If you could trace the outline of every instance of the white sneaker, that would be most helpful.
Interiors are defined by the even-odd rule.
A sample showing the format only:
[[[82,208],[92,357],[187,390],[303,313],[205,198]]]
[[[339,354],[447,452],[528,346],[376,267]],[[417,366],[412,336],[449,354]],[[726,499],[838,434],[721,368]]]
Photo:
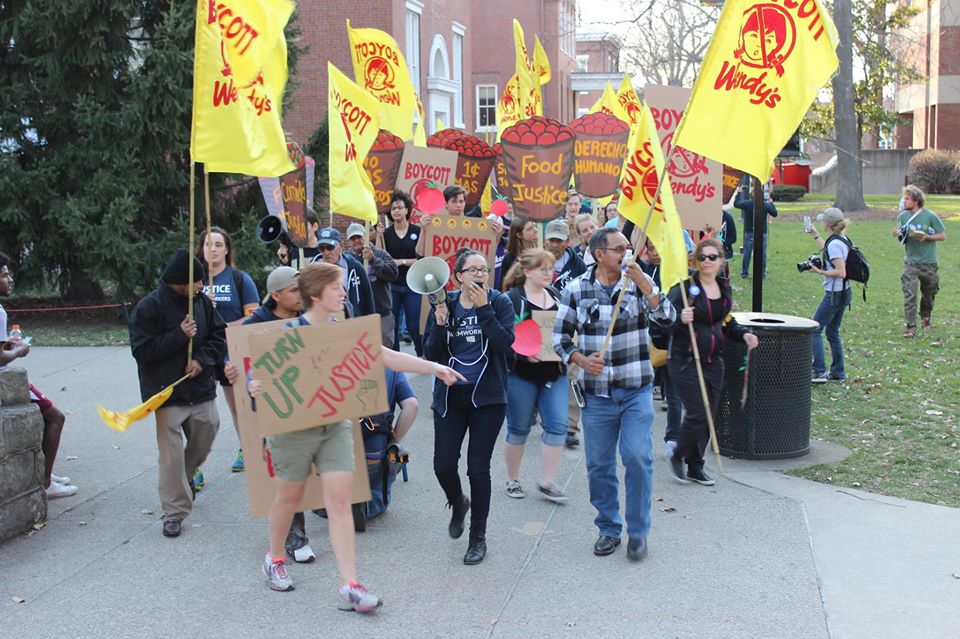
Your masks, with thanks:
[[[70,485],[70,477],[61,477],[51,473],[51,481],[64,485]]]
[[[46,490],[46,495],[48,499],[67,497],[74,495],[78,492],[78,487],[70,485],[70,486],[61,484],[55,481],[51,481],[50,485]]]
[[[300,548],[296,549],[293,554],[294,561],[298,563],[310,563],[316,560],[317,556],[308,544],[306,544]]]
[[[519,481],[515,480],[509,480],[506,485],[506,492],[509,497],[516,499],[524,498],[526,494]]]

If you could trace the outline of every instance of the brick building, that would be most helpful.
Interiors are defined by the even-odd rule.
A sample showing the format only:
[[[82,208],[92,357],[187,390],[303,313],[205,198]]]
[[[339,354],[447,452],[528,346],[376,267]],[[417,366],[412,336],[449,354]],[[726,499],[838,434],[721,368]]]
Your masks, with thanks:
[[[619,69],[621,43],[616,35],[608,32],[583,32],[576,35],[576,69],[572,77],[572,86],[575,96],[575,107],[577,116],[587,113],[589,109],[602,95],[605,85],[609,82],[614,89],[618,88],[624,75]]]
[[[896,148],[922,148],[960,149],[960,0],[911,0],[921,10],[897,40],[902,43],[898,57],[914,67],[921,77],[915,83],[897,86],[896,109],[905,123],[896,127]]]
[[[320,2],[300,2],[298,25],[302,31],[300,42],[310,50],[299,61],[293,107],[284,116],[285,129],[298,141],[305,142],[323,121],[327,108],[326,61],[331,61],[348,76],[353,76],[345,20],[349,17],[352,26],[381,29],[391,34],[403,51],[425,110],[427,132],[434,132],[438,118],[446,125],[477,133],[480,137],[496,133],[495,108],[500,92],[515,70],[512,21],[515,16],[524,27],[529,51],[533,52],[533,36],[538,33],[551,64],[553,79],[543,88],[544,114],[566,122],[575,117],[571,78],[574,69],[576,0],[489,0],[483,3],[458,0],[327,0]]]

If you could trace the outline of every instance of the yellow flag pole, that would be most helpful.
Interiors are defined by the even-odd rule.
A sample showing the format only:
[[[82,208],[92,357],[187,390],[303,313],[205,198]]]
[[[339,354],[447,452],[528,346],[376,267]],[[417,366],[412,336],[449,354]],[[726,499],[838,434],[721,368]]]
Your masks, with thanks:
[[[190,195],[189,208],[188,256],[188,320],[193,321],[194,316],[193,312],[194,276],[194,237],[195,215],[195,163],[191,161],[190,166],[189,197]],[[187,359],[186,365],[189,366],[192,360],[193,348],[193,338],[191,337],[188,342]]]

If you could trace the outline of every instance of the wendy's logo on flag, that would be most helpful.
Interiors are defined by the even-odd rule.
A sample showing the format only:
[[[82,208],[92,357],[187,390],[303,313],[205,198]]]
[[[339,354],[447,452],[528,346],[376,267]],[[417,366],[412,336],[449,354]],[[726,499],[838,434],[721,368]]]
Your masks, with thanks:
[[[641,189],[648,207],[653,201],[653,197],[657,194],[657,189],[659,181],[655,165],[652,164],[644,173],[641,179]],[[663,213],[662,203],[659,197],[654,210],[658,213]]]
[[[389,61],[382,57],[374,56],[369,59],[364,70],[364,85],[366,89],[378,92],[395,89],[395,73],[393,68]]]
[[[784,75],[783,64],[791,54],[796,42],[796,26],[793,18],[787,10],[775,4],[756,4],[748,8],[743,14],[738,46],[733,55],[743,65],[758,69],[774,69],[779,77]]]

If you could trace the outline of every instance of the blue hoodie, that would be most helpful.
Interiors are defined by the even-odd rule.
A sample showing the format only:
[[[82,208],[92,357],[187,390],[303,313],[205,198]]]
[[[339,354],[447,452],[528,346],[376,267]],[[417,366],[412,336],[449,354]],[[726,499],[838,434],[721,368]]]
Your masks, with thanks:
[[[508,365],[508,358],[512,358],[512,346],[514,339],[514,305],[506,295],[488,288],[488,304],[476,308],[478,322],[482,330],[481,346],[488,357],[487,365],[480,374],[471,399],[474,407],[502,404],[506,404],[506,388]],[[449,329],[436,325],[435,310],[431,309],[426,324],[423,340],[424,358],[448,366],[451,356],[449,345]],[[435,379],[432,409],[445,417],[447,410],[448,386]],[[448,293],[446,302],[449,317],[454,317],[454,309],[461,292]]]

